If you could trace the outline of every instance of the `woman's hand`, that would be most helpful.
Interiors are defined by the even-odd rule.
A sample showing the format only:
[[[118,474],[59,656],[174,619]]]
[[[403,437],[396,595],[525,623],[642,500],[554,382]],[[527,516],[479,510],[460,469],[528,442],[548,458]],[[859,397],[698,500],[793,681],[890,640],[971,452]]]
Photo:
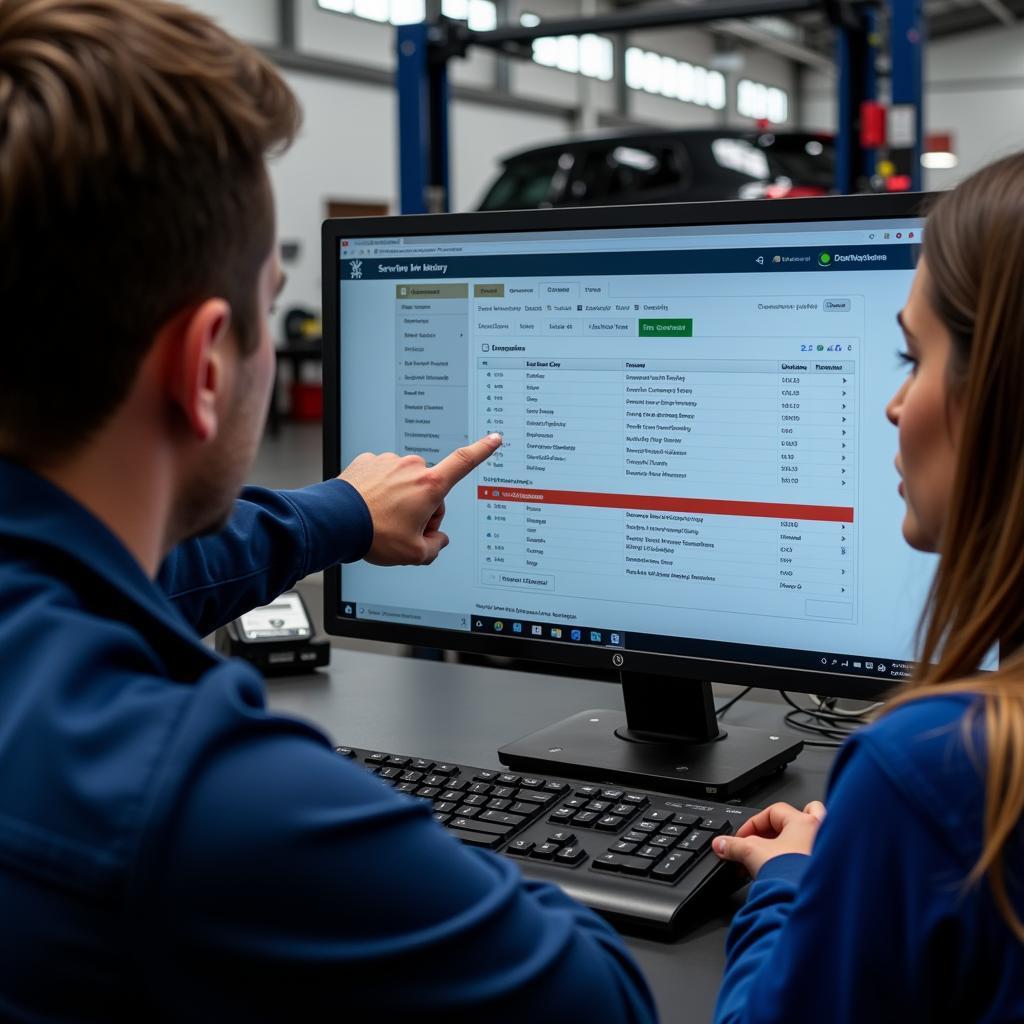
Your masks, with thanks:
[[[713,841],[713,849],[722,860],[738,862],[755,878],[764,864],[775,856],[790,853],[810,854],[819,827],[824,819],[827,810],[820,801],[812,801],[801,811],[786,803],[775,803],[747,821],[738,829],[735,836],[720,836]]]

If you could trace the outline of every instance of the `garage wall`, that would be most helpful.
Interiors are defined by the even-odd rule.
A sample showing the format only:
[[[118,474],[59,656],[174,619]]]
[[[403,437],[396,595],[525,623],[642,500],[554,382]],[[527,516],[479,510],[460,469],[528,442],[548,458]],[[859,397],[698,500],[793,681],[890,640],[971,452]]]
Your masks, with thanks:
[[[273,163],[271,173],[277,199],[280,238],[299,243],[299,257],[287,267],[289,281],[278,305],[282,312],[294,304],[320,308],[319,228],[328,199],[385,203],[394,208],[397,202],[397,138],[395,93],[389,84],[366,83],[306,72],[286,71],[285,76],[305,109],[304,129],[293,148]],[[568,115],[512,108],[488,102],[454,101],[451,110],[452,209],[472,209],[491,180],[503,154],[564,138],[572,129]],[[394,68],[394,28],[318,9],[314,0],[297,0],[296,48],[303,54],[388,71]],[[615,86],[516,60],[508,67],[512,95],[570,108],[591,107],[590,122],[615,111]],[[237,36],[262,46],[277,45],[277,0],[179,0],[212,16]],[[730,110],[717,112],[654,95],[630,91],[631,117],[642,123],[681,127],[748,123]],[[695,30],[652,30],[631,35],[629,43],[708,66],[716,49],[711,33]],[[797,86],[789,60],[750,48],[742,48],[747,64],[742,74],[792,90]],[[452,64],[453,83],[493,90],[496,72],[494,54],[479,52]],[[510,6],[515,18],[522,9],[548,16],[578,17],[584,0],[516,0]],[[606,9],[608,4],[601,0],[594,9]]]

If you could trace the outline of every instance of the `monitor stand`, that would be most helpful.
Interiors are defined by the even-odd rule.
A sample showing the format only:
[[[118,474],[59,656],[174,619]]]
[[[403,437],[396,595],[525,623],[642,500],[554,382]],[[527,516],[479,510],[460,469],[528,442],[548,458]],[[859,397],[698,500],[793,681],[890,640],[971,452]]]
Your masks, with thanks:
[[[605,709],[583,711],[500,748],[499,762],[517,771],[585,779],[630,787],[726,800],[748,789],[759,780],[782,770],[802,750],[803,742],[782,735],[730,725],[728,733],[719,727],[709,682],[678,680],[654,674],[622,672],[625,712]]]

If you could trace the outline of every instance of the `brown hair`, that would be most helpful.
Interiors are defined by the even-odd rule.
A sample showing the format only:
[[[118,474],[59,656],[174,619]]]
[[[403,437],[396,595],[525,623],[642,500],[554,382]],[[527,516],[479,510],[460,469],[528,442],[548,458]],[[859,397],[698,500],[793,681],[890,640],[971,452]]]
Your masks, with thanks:
[[[215,295],[231,305],[233,332],[244,353],[256,346],[257,276],[274,240],[273,207],[264,165],[266,154],[289,143],[299,123],[298,105],[284,81],[263,57],[226,34],[206,17],[164,0],[0,0],[0,374],[0,435],[3,453],[30,462],[64,456],[104,422],[124,398],[158,329],[180,310]]]
[[[987,876],[997,906],[1018,938],[1024,941],[1024,926],[1009,899],[1003,855],[1024,814],[1024,399],[1024,156],[1023,152],[987,166],[937,201],[927,219],[922,253],[932,282],[930,302],[953,338],[947,391],[962,420],[951,503],[944,527],[940,560],[921,623],[918,673],[886,709],[938,692],[969,692],[981,697],[963,724],[968,738],[979,722],[985,732],[986,790],[983,850],[968,879],[974,885]],[[998,672],[978,674],[985,657],[998,644],[1001,657]]]

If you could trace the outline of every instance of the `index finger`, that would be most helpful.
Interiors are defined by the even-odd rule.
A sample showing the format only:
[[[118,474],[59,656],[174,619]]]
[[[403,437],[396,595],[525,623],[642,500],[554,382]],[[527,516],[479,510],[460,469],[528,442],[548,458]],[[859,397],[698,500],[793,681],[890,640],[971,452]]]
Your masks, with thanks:
[[[780,832],[788,820],[801,813],[795,808],[783,802],[774,804],[763,810],[742,824],[736,833],[737,837],[742,838],[753,836],[775,836]]]
[[[440,480],[446,493],[457,483],[485,461],[503,442],[500,434],[492,433],[477,441],[457,449],[433,467],[433,472]]]

